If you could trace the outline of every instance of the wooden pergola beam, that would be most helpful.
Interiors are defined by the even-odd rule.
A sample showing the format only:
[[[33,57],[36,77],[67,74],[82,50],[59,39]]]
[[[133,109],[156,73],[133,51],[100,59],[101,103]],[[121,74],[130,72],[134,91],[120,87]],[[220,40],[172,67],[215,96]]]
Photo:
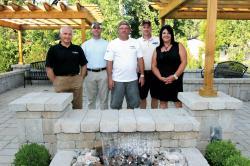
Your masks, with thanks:
[[[187,11],[176,11],[167,16],[170,19],[206,19],[207,13],[206,11],[191,11],[193,12]],[[240,20],[250,20],[250,14],[247,12],[236,12],[238,13],[231,11],[233,12],[218,12],[217,15],[217,19]]]
[[[164,9],[160,10],[159,14],[160,18],[163,18],[167,16],[168,14],[181,5],[188,0],[171,0],[168,4]]]
[[[23,7],[12,2],[7,3],[11,6],[14,11],[18,11],[25,10]]]
[[[18,30],[21,30],[22,29],[21,25],[10,22],[4,21],[5,20],[0,20],[0,26],[6,27]]]
[[[63,2],[59,2],[60,7],[62,11],[67,11],[67,7]]]
[[[43,5],[45,10],[48,11],[50,11],[55,8],[49,4],[50,3],[44,2]]]
[[[40,8],[30,2],[27,1],[26,4],[28,7],[30,11],[41,10]]]
[[[63,26],[68,26],[66,25],[53,25],[55,26],[47,25],[42,26],[32,25],[23,25],[22,28],[24,30],[54,30],[59,29]],[[81,25],[72,25],[70,26],[74,29],[82,29]],[[88,29],[91,27],[89,26],[84,27],[87,29]]]

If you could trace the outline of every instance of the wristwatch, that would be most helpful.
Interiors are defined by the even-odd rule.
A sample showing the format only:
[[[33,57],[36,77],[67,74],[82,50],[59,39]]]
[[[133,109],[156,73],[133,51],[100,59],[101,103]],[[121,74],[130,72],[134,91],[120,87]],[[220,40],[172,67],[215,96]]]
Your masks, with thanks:
[[[175,73],[173,76],[175,79],[176,80],[178,80],[178,77]]]
[[[140,74],[140,77],[144,78],[145,77],[144,74]]]

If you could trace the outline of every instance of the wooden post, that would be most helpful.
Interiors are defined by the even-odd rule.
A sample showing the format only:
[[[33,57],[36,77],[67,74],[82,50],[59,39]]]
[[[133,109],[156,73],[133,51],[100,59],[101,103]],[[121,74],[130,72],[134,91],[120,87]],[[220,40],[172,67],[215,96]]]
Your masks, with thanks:
[[[22,34],[21,30],[18,30],[18,38],[19,52],[19,60],[18,64],[23,64],[23,58],[22,45]]]
[[[86,38],[86,23],[85,19],[82,19],[81,22],[81,29],[82,39],[82,43],[85,42]]]
[[[212,97],[217,96],[217,92],[218,91],[214,90],[213,84],[214,70],[214,64],[215,44],[216,30],[217,10],[217,0],[208,0],[207,3],[207,22],[206,33],[205,59],[204,76],[204,80],[203,87],[199,90],[199,94],[202,96],[207,97]]]
[[[161,27],[165,25],[165,17],[163,17],[159,20],[161,20],[160,25],[161,23]]]

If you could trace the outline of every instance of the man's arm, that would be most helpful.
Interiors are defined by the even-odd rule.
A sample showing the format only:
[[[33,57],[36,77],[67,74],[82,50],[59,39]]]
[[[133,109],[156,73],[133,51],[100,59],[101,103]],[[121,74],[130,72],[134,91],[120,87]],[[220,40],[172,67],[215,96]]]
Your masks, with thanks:
[[[112,78],[113,63],[113,61],[107,61],[107,70],[108,82],[108,86],[110,90],[114,87],[114,82]]]
[[[53,83],[56,77],[54,73],[52,68],[48,67],[46,67],[46,69],[47,75],[51,82]]]
[[[84,66],[81,66],[80,72],[80,76],[84,79],[86,77],[87,73],[87,65],[82,65]]]
[[[139,70],[140,74],[139,82],[142,87],[144,84],[144,62],[143,57],[142,57],[138,59]]]

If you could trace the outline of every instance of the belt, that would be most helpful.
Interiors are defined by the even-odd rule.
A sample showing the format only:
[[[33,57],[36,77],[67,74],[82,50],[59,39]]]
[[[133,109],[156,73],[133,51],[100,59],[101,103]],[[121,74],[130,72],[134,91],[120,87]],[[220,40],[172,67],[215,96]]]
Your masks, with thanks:
[[[102,68],[91,69],[87,68],[88,71],[96,72],[100,72],[101,71],[106,70],[106,67]]]
[[[79,74],[66,74],[64,75],[57,75],[60,76],[75,76]]]

